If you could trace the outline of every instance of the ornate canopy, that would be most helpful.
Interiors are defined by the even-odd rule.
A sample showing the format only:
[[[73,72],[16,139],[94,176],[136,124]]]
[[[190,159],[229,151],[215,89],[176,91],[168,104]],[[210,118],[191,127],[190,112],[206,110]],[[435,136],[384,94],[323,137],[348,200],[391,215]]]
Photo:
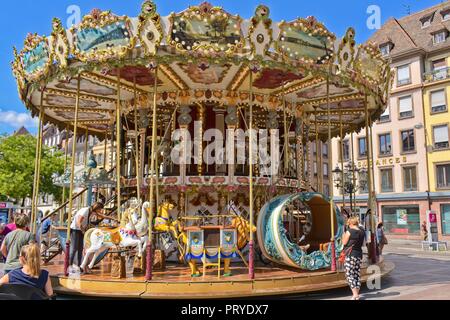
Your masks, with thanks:
[[[328,131],[328,103],[330,104],[333,135],[338,134],[341,119],[346,133],[365,126],[365,98],[372,120],[380,116],[387,101],[391,79],[390,68],[374,45],[355,45],[355,31],[350,28],[342,39],[338,39],[313,17],[288,22],[274,23],[269,17],[269,8],[261,5],[256,10],[254,17],[246,20],[207,3],[192,7],[180,13],[174,13],[167,17],[160,17],[153,1],[145,1],[138,17],[117,16],[108,11],[95,10],[83,18],[82,23],[65,31],[59,19],[53,19],[53,33],[48,37],[30,33],[21,52],[14,51],[13,71],[17,80],[20,97],[35,116],[43,105],[45,109],[45,121],[64,127],[73,125],[79,73],[81,78],[79,126],[102,136],[115,121],[116,104],[119,95],[125,116],[137,105],[140,118],[150,116],[155,78],[154,66],[158,66],[157,85],[158,121],[168,121],[176,106],[187,106],[202,103],[216,107],[245,106],[249,104],[252,72],[256,126],[263,127],[274,118],[272,110],[282,114],[285,109],[291,119],[302,119],[313,126],[317,120],[320,138],[326,139]]]

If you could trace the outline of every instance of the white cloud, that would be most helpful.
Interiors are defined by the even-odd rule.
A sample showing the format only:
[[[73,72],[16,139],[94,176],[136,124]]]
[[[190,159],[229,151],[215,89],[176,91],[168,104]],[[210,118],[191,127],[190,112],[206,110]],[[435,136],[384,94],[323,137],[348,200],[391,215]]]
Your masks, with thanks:
[[[19,129],[20,127],[24,126],[29,129],[30,128],[36,128],[38,125],[38,119],[36,118],[33,119],[29,113],[19,113],[15,111],[10,110],[8,111],[4,111],[0,108],[0,123],[3,123],[8,125],[15,129]]]

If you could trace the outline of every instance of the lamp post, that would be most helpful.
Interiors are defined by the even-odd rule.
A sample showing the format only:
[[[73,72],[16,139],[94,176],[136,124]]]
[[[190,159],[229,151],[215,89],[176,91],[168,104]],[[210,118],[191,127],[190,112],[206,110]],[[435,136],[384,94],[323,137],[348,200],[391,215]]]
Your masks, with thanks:
[[[358,168],[350,163],[349,163],[344,167],[344,171],[337,165],[333,172],[334,177],[335,187],[342,190],[344,196],[348,194],[350,199],[350,207],[352,214],[355,208],[354,206],[353,199],[356,199],[356,193],[361,190],[366,190],[368,182],[367,175],[367,169],[363,168]],[[356,175],[357,179],[353,179]]]

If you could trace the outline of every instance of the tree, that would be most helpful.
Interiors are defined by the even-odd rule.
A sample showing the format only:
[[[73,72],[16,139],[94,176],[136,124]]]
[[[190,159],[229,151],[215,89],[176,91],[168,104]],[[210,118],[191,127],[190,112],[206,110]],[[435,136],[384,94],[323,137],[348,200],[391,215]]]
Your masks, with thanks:
[[[30,135],[22,135],[18,136],[0,137],[0,194],[6,195],[17,200],[22,200],[22,206],[26,198],[32,197],[36,154],[36,138]],[[40,182],[40,193],[53,195],[58,202],[62,196],[62,188],[53,185],[52,178],[52,174],[62,174],[64,170],[64,156],[58,152],[52,154],[51,149],[43,145],[41,165]]]

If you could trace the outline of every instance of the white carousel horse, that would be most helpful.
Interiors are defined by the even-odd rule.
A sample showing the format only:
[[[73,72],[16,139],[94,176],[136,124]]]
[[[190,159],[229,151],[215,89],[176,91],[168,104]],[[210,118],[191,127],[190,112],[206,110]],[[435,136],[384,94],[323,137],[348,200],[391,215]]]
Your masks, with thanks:
[[[124,212],[122,219],[120,228],[111,229],[103,228],[95,228],[87,231],[84,238],[85,242],[86,252],[81,267],[84,271],[85,270],[91,255],[94,255],[89,265],[89,269],[93,268],[97,259],[100,254],[116,245],[122,248],[137,248],[137,256],[142,258],[143,250],[143,239],[139,238],[142,235],[146,225],[148,231],[147,210],[150,205],[144,204],[143,207],[143,213],[140,220],[135,223],[136,220],[133,217],[140,206],[132,202],[132,206]]]

